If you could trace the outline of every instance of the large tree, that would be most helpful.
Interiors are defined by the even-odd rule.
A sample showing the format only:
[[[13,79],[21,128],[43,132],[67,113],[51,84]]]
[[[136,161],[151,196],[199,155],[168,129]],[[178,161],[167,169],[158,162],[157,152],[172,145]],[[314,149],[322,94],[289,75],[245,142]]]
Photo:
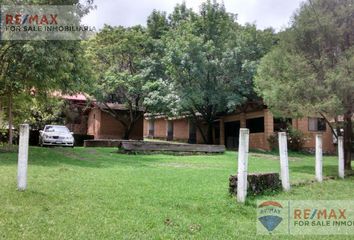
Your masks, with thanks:
[[[123,138],[128,139],[137,122],[143,117],[140,111],[144,111],[143,103],[148,94],[146,85],[148,80],[148,76],[151,75],[150,68],[148,67],[151,50],[151,38],[143,27],[137,26],[129,28],[105,26],[103,30],[88,43],[86,54],[91,61],[95,73],[95,80],[94,87],[90,92],[100,104],[102,110],[108,113],[121,123],[124,127],[125,131]],[[109,103],[120,104],[124,105],[127,111],[125,113],[116,111]]]
[[[345,169],[351,169],[351,145],[353,133],[352,119],[354,111],[354,30],[354,0],[307,0],[295,14],[290,28],[280,34],[280,44],[262,60],[256,81],[258,91],[266,103],[275,114],[298,117],[307,116],[317,114],[325,118],[332,129],[341,125],[332,123],[331,119],[343,119],[345,158]],[[340,134],[340,131],[332,131]]]
[[[165,38],[166,46],[166,54],[164,60],[167,67],[168,79],[172,81],[182,113],[189,113],[197,123],[200,117],[207,126],[206,131],[199,124],[197,125],[206,143],[213,143],[213,126],[218,114],[222,112],[233,111],[239,106],[256,97],[253,90],[253,78],[259,59],[265,55],[271,47],[273,42],[273,34],[271,30],[259,31],[253,25],[241,26],[236,22],[236,16],[227,12],[223,4],[209,1],[201,5],[199,14],[194,13],[182,6],[178,6],[174,13],[170,16],[172,29]]]
[[[83,57],[83,53],[80,41],[43,41],[0,41],[0,100],[6,109],[6,116],[8,120],[9,136],[9,144],[12,144],[13,138],[13,132],[14,106],[16,99],[24,99],[18,96],[45,96],[54,91],[73,92],[79,89],[89,78],[87,65]],[[80,16],[84,15],[92,6],[92,0],[87,0],[84,4],[80,4],[78,0],[55,1],[41,0],[25,0],[14,2],[17,4],[56,4],[61,5],[65,4],[78,6]],[[11,3],[15,1],[0,1],[0,3]],[[23,113],[17,112],[19,116]]]

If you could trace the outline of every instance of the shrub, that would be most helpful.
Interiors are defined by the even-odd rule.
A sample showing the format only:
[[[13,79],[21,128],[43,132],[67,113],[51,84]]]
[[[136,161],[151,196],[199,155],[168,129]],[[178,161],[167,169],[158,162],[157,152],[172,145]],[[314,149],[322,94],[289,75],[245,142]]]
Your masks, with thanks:
[[[290,126],[289,126],[287,130],[287,137],[288,149],[292,151],[302,151],[305,141],[305,137],[303,133],[299,130],[295,129]],[[271,149],[272,150],[276,150],[279,148],[278,145],[278,134],[277,132],[270,136],[269,136],[267,140]]]
[[[274,135],[269,136],[267,140],[270,147],[272,151],[274,151],[278,149],[278,137],[277,133],[272,134]]]
[[[0,143],[7,143],[8,141],[8,130],[4,129],[0,129]],[[18,144],[18,137],[19,139],[18,133],[15,129],[13,132],[13,142],[14,144]]]
[[[303,133],[299,130],[290,127],[288,133],[288,148],[293,151],[299,151],[303,150],[303,147],[305,143],[305,137]]]

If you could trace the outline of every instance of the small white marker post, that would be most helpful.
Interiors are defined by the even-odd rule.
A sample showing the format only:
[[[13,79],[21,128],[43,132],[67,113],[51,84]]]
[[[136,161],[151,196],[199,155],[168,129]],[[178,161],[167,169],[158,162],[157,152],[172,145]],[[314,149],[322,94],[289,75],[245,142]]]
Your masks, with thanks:
[[[340,178],[344,179],[345,175],[344,168],[344,151],[343,136],[339,136],[338,139],[338,174]]]
[[[322,175],[323,169],[323,150],[322,144],[323,146],[322,134],[317,134],[316,137],[316,165],[315,169],[316,175],[316,179],[318,182],[322,182],[323,180],[323,173]]]
[[[281,176],[282,186],[284,191],[288,191],[290,190],[289,173],[288,154],[287,143],[287,137],[286,132],[279,132],[279,148],[280,160]]]
[[[240,129],[239,138],[238,160],[238,171],[237,192],[237,201],[243,203],[246,201],[247,191],[247,183],[248,167],[248,163],[249,141],[249,129],[243,128]]]
[[[19,148],[18,159],[18,174],[17,178],[18,182],[18,190],[22,191],[26,190],[27,184],[27,175],[28,155],[29,135],[29,125],[27,124],[24,124],[20,125]]]

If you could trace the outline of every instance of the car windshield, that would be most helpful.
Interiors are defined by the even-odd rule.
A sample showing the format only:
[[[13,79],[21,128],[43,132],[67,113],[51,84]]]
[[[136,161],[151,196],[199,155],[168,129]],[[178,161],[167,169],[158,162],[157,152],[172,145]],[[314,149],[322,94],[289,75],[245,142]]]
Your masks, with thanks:
[[[48,126],[45,128],[45,132],[58,132],[65,133],[69,133],[69,131],[67,127],[63,126]]]

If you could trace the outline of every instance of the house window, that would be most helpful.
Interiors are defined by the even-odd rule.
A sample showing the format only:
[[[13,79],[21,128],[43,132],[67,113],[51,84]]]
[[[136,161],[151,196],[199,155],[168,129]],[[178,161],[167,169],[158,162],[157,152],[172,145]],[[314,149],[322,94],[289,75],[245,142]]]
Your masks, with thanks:
[[[246,120],[246,127],[249,129],[250,133],[260,133],[264,132],[264,117],[260,117],[262,118],[258,118],[250,119]]]
[[[149,132],[148,137],[154,137],[155,125],[155,121],[154,119],[150,119],[149,122]]]
[[[309,118],[308,121],[308,127],[309,131],[326,131],[326,124],[325,119],[321,118]]]
[[[292,126],[292,119],[290,118],[274,118],[273,123],[274,124],[273,131],[276,132],[286,131],[289,126]]]

